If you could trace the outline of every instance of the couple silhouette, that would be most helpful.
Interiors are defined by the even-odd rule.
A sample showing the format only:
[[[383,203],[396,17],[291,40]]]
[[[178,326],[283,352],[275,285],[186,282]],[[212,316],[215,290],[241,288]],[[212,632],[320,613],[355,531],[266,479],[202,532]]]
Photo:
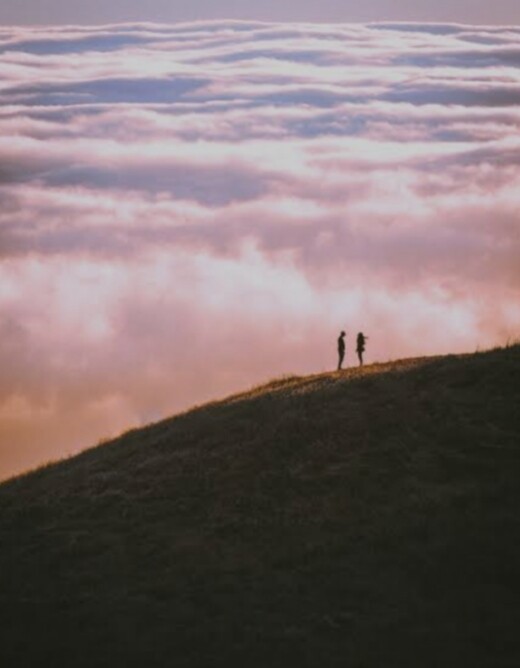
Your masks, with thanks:
[[[337,341],[338,353],[339,360],[338,361],[338,371],[342,369],[342,365],[344,360],[346,347],[345,344],[345,338],[346,334],[345,331],[342,331]],[[364,365],[363,364],[363,354],[365,350],[365,343],[368,338],[360,331],[357,336],[356,350],[358,357],[360,366]]]

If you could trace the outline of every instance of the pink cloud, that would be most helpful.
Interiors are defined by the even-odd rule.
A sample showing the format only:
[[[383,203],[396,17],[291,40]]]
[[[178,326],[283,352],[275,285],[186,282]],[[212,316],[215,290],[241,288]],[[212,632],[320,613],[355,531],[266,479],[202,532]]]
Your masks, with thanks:
[[[211,22],[173,26],[143,24],[81,28],[6,29],[1,37],[0,88],[8,103],[0,111],[0,477],[88,446],[102,438],[284,373],[312,373],[334,368],[336,331],[346,328],[351,363],[354,331],[369,332],[368,361],[402,356],[467,351],[502,343],[517,336],[520,327],[519,218],[520,204],[519,77],[515,59],[519,33],[508,29],[454,26],[232,24]]]

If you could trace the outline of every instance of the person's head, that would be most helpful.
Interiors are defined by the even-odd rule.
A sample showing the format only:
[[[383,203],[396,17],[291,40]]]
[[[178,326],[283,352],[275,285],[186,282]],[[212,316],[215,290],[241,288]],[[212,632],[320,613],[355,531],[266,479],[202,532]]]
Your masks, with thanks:
[[[341,337],[344,337],[346,335],[345,331],[341,331]]]

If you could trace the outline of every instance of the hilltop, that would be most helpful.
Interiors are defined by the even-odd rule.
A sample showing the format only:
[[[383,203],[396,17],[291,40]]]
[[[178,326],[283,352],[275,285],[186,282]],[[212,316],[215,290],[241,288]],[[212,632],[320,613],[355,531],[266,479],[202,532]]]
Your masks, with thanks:
[[[94,668],[166,667],[185,668],[277,668],[498,667],[520,666],[518,597],[520,581],[520,345],[479,354],[408,360],[316,376],[286,378],[127,434],[81,455],[0,484],[0,658],[3,666]]]

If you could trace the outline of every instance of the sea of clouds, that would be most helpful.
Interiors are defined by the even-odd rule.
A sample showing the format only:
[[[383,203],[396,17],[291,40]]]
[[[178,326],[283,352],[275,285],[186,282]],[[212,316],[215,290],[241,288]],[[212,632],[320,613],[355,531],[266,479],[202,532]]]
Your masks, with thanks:
[[[104,437],[284,373],[310,373],[335,368],[335,340],[341,328],[347,330],[347,363],[353,363],[354,335],[361,329],[368,335],[367,360],[474,350],[507,342],[518,335],[520,323],[520,28],[424,24],[323,25],[217,21],[175,25],[133,24],[90,27],[0,28],[0,478],[89,445]]]

